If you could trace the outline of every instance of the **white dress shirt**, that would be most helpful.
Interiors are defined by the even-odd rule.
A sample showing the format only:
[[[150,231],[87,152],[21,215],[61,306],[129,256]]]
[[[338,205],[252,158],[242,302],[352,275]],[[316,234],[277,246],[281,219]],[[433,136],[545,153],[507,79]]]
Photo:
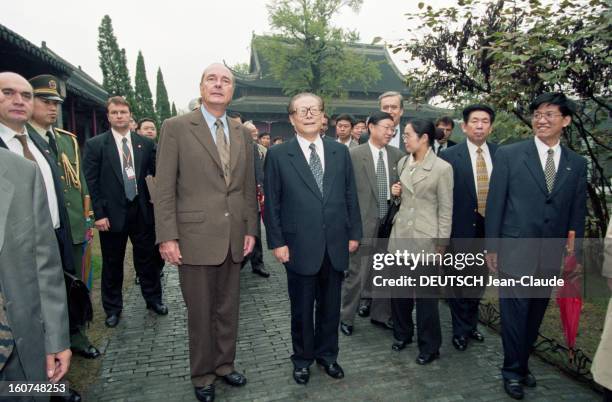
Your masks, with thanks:
[[[129,149],[130,153],[130,157],[132,166],[135,173],[135,168],[133,148],[131,142],[131,133],[129,132],[124,136],[119,133],[111,128],[111,131],[116,144],[117,149],[122,169],[125,169],[123,158],[123,138],[127,138],[127,145]]]
[[[555,172],[557,172],[559,166],[561,154],[561,149],[559,141],[554,147],[550,147],[543,142],[537,137],[534,137],[535,144],[536,146],[541,163],[543,171],[545,171],[546,161],[548,157],[548,150],[552,148],[554,150],[553,159],[555,167]]]
[[[375,173],[379,157],[379,151],[383,151],[383,159],[387,181],[389,181],[389,175],[388,160],[386,147],[378,148],[374,145],[373,145],[371,141],[367,141],[369,146],[372,154],[374,165],[374,171]],[[389,189],[387,192],[387,200],[389,200],[391,195]]]
[[[311,142],[315,144],[316,151],[320,159],[323,172],[325,171],[325,161],[324,154],[323,141],[320,136],[316,136],[314,142],[309,141],[298,134],[296,134],[297,141],[303,153],[307,163],[308,164],[310,160],[310,156],[311,152],[310,147]]]
[[[399,124],[395,127],[394,136],[391,140],[388,145],[394,146],[395,147],[399,149],[400,147],[400,138],[403,134],[401,133]]]
[[[475,188],[478,189],[477,170],[477,160],[478,154],[477,152],[478,146],[474,144],[468,139],[466,141],[471,162],[474,181]],[[481,145],[482,155],[485,162],[489,180],[490,180],[493,167],[490,151],[486,142]]]
[[[28,147],[36,161],[42,174],[46,190],[48,204],[54,229],[58,229],[60,226],[60,222],[59,211],[56,192],[51,167],[43,155],[29,137],[26,130],[24,130],[27,140]],[[8,127],[0,123],[0,137],[7,146],[10,151],[23,157],[23,147],[20,141],[14,137],[17,134],[23,134],[21,133],[17,133]]]
[[[340,138],[337,138],[337,142],[342,144],[345,145],[345,146],[350,148],[351,142],[353,141],[352,137],[349,137],[348,141],[346,142],[342,142]]]
[[[31,121],[29,123],[32,128],[41,136],[41,138],[45,140],[45,142],[49,143],[49,138],[46,134],[49,130],[52,134],[55,140],[56,133],[54,131],[52,125],[47,128],[42,127],[38,125],[35,122]]]
[[[448,143],[446,142],[442,144],[440,144],[436,139],[434,142],[434,151],[436,155],[438,155],[440,151],[444,150],[444,149],[448,148]]]
[[[213,116],[202,104],[200,109],[212,135],[213,141],[216,145],[216,124],[217,117]],[[226,113],[224,113],[219,119],[222,121],[225,135],[227,144],[230,144],[229,129]]]

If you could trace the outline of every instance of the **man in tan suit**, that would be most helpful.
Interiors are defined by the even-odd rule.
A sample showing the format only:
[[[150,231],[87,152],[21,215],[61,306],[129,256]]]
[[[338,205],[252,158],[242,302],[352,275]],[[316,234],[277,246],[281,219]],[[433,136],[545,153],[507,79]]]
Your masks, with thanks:
[[[257,227],[257,207],[253,152],[253,143],[247,130],[226,117],[226,109],[232,98],[234,87],[234,76],[223,64],[212,64],[205,69],[200,84],[202,100],[201,107],[187,114],[166,120],[161,131],[157,162],[155,219],[157,240],[162,257],[168,262],[178,266],[181,289],[187,307],[191,376],[197,398],[201,401],[214,401],[214,381],[218,375],[231,385],[238,386],[246,384],[245,376],[235,371],[234,365],[239,309],[239,274],[241,260],[253,249]]]

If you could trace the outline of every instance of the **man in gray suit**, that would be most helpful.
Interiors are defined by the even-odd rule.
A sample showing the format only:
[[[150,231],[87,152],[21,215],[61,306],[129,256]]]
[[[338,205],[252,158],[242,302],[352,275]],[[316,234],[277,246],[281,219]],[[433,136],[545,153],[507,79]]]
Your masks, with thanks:
[[[341,332],[349,337],[352,333],[355,314],[359,311],[359,316],[367,316],[370,309],[371,285],[369,264],[373,249],[373,241],[377,236],[380,220],[386,212],[391,193],[391,186],[399,180],[396,168],[398,162],[405,153],[396,148],[389,145],[394,133],[395,126],[391,114],[376,111],[369,117],[368,130],[370,134],[368,142],[349,149],[355,174],[363,231],[362,247],[350,256],[349,269],[342,286]],[[372,322],[386,324],[390,316],[390,308],[388,300],[383,299],[372,302]],[[386,184],[386,190],[378,186],[379,176]],[[363,305],[359,305],[363,297]],[[377,160],[382,156],[381,161]]]
[[[71,357],[66,294],[59,251],[51,220],[44,183],[40,171],[35,164],[4,149],[0,150],[0,383],[7,381],[59,381],[68,371]],[[23,77],[13,73],[0,73],[0,130],[18,135],[26,134],[25,125],[32,113],[33,97],[32,87]],[[7,385],[1,385],[0,392],[4,392]]]

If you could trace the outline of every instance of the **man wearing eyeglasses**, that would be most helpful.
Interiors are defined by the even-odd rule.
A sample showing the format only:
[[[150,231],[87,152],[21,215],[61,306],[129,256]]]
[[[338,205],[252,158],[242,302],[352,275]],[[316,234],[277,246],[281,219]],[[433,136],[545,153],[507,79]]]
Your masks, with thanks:
[[[155,217],[157,239],[162,257],[168,262],[178,267],[180,285],[187,309],[191,378],[198,400],[210,402],[215,398],[215,382],[218,377],[232,386],[244,386],[248,379],[234,367],[239,311],[239,273],[242,260],[253,250],[258,220],[253,143],[248,130],[238,122],[229,119],[226,112],[234,91],[234,77],[230,70],[221,63],[213,63],[204,70],[200,82],[201,106],[192,112],[166,120],[163,125],[158,148]]]
[[[310,376],[309,366],[316,360],[332,378],[339,379],[344,377],[344,373],[337,361],[338,353],[338,328],[340,316],[341,285],[344,271],[348,269],[349,253],[357,250],[362,234],[362,229],[354,175],[348,148],[332,140],[319,138],[325,104],[320,97],[310,93],[300,93],[291,99],[288,107],[289,117],[297,135],[288,142],[270,148],[267,155],[264,183],[266,197],[264,218],[268,245],[277,260],[285,265],[291,309],[291,331],[293,350],[291,358],[294,366],[293,377],[297,384],[307,384]]]
[[[574,231],[578,239],[583,237],[586,211],[586,185],[587,165],[586,160],[560,143],[562,133],[571,123],[574,105],[563,93],[544,93],[536,98],[530,105],[534,138],[499,148],[495,155],[486,207],[485,229],[487,241],[487,263],[492,271],[499,272],[500,278],[513,279],[526,276],[547,279],[559,276],[564,245],[569,231]],[[504,359],[501,372],[506,393],[514,399],[522,399],[524,395],[523,386],[536,387],[536,379],[529,369],[528,359],[549,301],[550,288],[536,288],[502,287],[499,292]]]
[[[394,146],[405,152],[406,151],[402,134],[403,131],[400,125],[401,119],[404,112],[403,101],[404,103],[403,95],[396,91],[389,91],[380,95],[378,99],[379,101],[380,110],[391,115],[395,126],[394,135],[389,145]]]

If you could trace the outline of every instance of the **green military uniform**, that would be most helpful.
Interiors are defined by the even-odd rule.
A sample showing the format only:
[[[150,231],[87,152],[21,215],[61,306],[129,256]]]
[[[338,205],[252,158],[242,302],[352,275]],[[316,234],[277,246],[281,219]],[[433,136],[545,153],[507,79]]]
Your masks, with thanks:
[[[87,231],[91,226],[91,219],[89,210],[86,217],[85,208],[85,201],[89,196],[88,190],[81,166],[81,157],[76,135],[67,131],[57,128],[44,128],[32,121],[28,124],[31,129],[40,135],[49,145],[49,153],[53,156],[59,172],[62,185],[63,196],[68,216],[75,268],[77,277],[82,277],[83,255]],[[50,75],[43,75],[32,78],[29,82],[33,85],[34,95],[45,99],[59,102],[63,101],[57,90],[57,79]],[[71,328],[71,347],[76,351],[89,357],[97,357],[99,353],[86,336],[84,327],[77,324],[76,328]]]

